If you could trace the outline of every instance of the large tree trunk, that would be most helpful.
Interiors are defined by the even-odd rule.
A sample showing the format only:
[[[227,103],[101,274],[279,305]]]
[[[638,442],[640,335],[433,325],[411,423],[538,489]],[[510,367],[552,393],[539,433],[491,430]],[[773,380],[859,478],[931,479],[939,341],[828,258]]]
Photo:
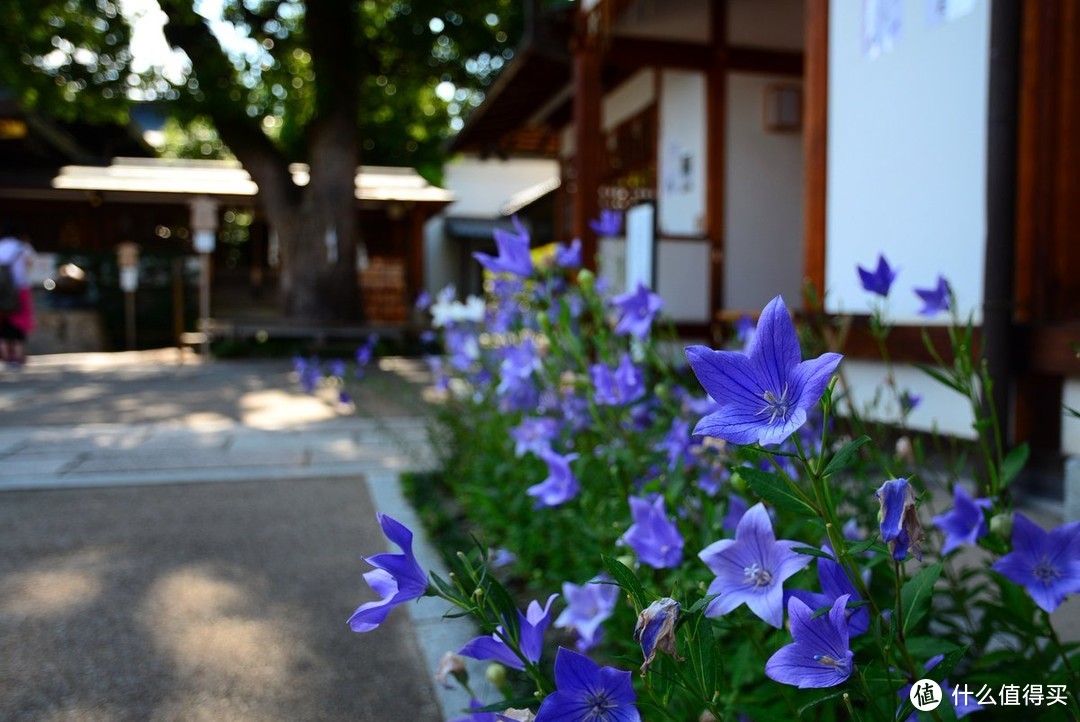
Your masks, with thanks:
[[[353,195],[354,173],[350,172],[346,178],[335,179],[338,184],[344,184],[348,193],[323,193],[321,189],[307,188],[300,204],[268,211],[272,225],[278,236],[281,250],[281,305],[284,315],[292,319],[317,322],[339,322],[359,319],[361,314],[356,265],[356,205]],[[318,160],[313,158],[313,167]]]
[[[259,187],[259,201],[281,246],[281,308],[287,318],[318,323],[354,320],[361,317],[357,270],[358,206],[355,197],[355,175],[359,162],[357,135],[359,79],[356,75],[357,33],[356,0],[328,0],[307,4],[305,23],[315,76],[315,115],[308,128],[306,155],[311,181],[301,188],[292,181],[287,156],[264,134],[257,120],[247,115],[242,104],[230,95],[230,85],[220,81],[234,72],[206,22],[186,3],[174,0],[164,2],[171,19],[165,30],[171,43],[183,48],[201,77],[206,114],[210,114],[219,133]]]
[[[331,2],[307,3],[306,21],[311,42],[312,61],[316,76],[316,116],[311,125],[308,140],[309,183],[298,206],[284,214],[280,222],[279,237],[283,253],[282,300],[283,311],[288,317],[316,321],[342,321],[360,318],[360,303],[356,263],[358,234],[358,208],[355,196],[355,176],[359,163],[357,118],[358,108],[358,80],[352,71],[356,50],[356,0],[335,0]]]

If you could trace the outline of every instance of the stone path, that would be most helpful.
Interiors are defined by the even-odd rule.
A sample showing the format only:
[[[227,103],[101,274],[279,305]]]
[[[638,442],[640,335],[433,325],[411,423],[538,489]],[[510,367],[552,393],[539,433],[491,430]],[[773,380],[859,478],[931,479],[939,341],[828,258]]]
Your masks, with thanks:
[[[359,558],[387,549],[374,515],[381,510],[419,531],[419,522],[400,494],[399,472],[431,466],[422,398],[423,364],[389,359],[356,389],[356,409],[342,410],[333,392],[311,396],[298,391],[288,360],[199,363],[170,351],[37,357],[22,371],[0,375],[0,591],[0,718],[66,720],[271,719],[436,720],[455,715],[468,701],[459,690],[445,696],[430,681],[439,657],[475,634],[468,624],[443,621],[444,604],[428,599],[395,611],[381,629],[358,636],[344,622],[359,603],[373,597],[359,576],[370,568]],[[435,551],[418,534],[416,554],[423,567],[443,571]]]

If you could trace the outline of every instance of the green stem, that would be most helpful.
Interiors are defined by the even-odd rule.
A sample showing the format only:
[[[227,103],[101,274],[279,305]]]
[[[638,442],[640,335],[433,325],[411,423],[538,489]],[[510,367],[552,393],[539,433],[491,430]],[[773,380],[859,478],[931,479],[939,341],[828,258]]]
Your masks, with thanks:
[[[1078,679],[1076,671],[1073,667],[1062,642],[1056,630],[1053,625],[1049,614],[1043,609],[1043,615],[1045,623],[1049,633],[1049,636],[1061,658],[1070,681],[1070,688],[1073,690],[1080,690],[1080,679]],[[1075,695],[1069,695],[1075,710],[1073,711],[1080,711],[1080,702],[1076,699]]]

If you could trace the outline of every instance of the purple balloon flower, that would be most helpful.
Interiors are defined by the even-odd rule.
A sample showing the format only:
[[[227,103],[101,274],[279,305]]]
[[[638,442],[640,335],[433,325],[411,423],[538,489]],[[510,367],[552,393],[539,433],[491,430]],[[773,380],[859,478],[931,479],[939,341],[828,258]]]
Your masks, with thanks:
[[[686,467],[693,463],[693,457],[690,451],[692,439],[689,422],[679,417],[675,417],[664,440],[655,446],[655,451],[666,451],[669,470],[674,471],[681,461]]]
[[[946,533],[946,539],[941,551],[943,556],[965,543],[974,545],[977,540],[987,534],[988,530],[982,510],[992,508],[992,501],[987,498],[973,499],[962,485],[958,484],[954,487],[954,508],[947,512],[933,517],[932,522]]]
[[[600,667],[587,657],[560,646],[557,654],[554,669],[557,690],[545,698],[536,715],[536,722],[640,722],[641,717],[636,707],[636,698],[631,681],[631,673],[610,667]]]
[[[651,292],[643,283],[639,282],[636,291],[619,295],[612,299],[611,304],[620,310],[621,314],[615,328],[615,334],[620,335],[631,335],[639,339],[644,339],[649,335],[654,318],[663,305],[663,300],[657,295]]]
[[[748,509],[739,522],[735,539],[727,539],[714,542],[699,553],[699,557],[717,576],[708,588],[708,594],[720,594],[706,608],[706,616],[713,617],[727,614],[745,602],[753,613],[774,627],[781,628],[783,621],[783,582],[810,563],[812,557],[791,551],[795,547],[804,545],[798,542],[786,540],[776,540],[769,515],[761,502]]]
[[[555,251],[555,265],[561,268],[568,269],[579,268],[582,264],[582,245],[580,239],[575,238],[569,245],[557,244]]]
[[[393,607],[422,596],[427,590],[426,574],[416,561],[412,548],[413,534],[408,528],[385,514],[378,514],[378,521],[387,538],[402,549],[403,554],[383,553],[364,559],[375,569],[362,575],[365,580],[382,599],[362,604],[347,621],[354,632],[366,632],[377,628],[385,619]]]
[[[923,301],[924,307],[918,312],[924,316],[933,316],[940,312],[948,311],[950,308],[950,303],[951,289],[949,284],[943,276],[939,275],[937,281],[936,287],[929,289],[913,289],[917,296]]]
[[[650,502],[642,498],[630,497],[629,502],[634,522],[619,540],[633,549],[641,562],[657,569],[677,567],[681,562],[684,542],[676,526],[669,519],[666,514],[663,496],[657,495],[654,501]]]
[[[897,275],[897,270],[891,268],[883,255],[879,254],[877,268],[872,271],[865,269],[861,266],[856,266],[863,288],[867,291],[886,298]]]
[[[848,624],[845,615],[847,595],[838,597],[827,614],[815,617],[813,610],[797,598],[791,598],[788,604],[791,632],[794,641],[777,651],[766,663],[765,673],[770,678],[778,682],[803,688],[823,688],[841,684],[849,678],[853,670],[853,655],[849,646]]]
[[[534,373],[541,365],[534,343],[531,339],[525,339],[520,345],[503,348],[500,370],[501,380],[496,392],[501,395],[511,393],[520,386],[524,384],[531,384],[531,379]]]
[[[621,235],[623,220],[623,215],[621,211],[610,209],[601,209],[599,219],[591,219],[588,223],[591,229],[599,236],[616,237]]]
[[[595,578],[582,586],[565,581],[562,586],[563,596],[568,605],[553,624],[559,628],[573,628],[579,637],[575,645],[580,652],[585,652],[595,646],[604,635],[600,625],[612,615],[620,594],[620,587]]]
[[[525,670],[525,660],[531,663],[539,662],[542,650],[543,636],[550,622],[550,606],[558,594],[552,594],[542,609],[536,600],[531,601],[525,614],[517,611],[519,619],[519,648],[524,660],[507,645],[500,635],[505,635],[504,627],[500,625],[495,634],[479,636],[469,640],[457,653],[478,660],[495,660],[512,669]]]
[[[551,450],[550,442],[558,432],[559,424],[557,420],[546,417],[524,418],[519,425],[510,429],[510,434],[515,443],[515,457],[521,457],[530,452],[540,456],[543,452]]]
[[[905,560],[909,548],[917,559],[921,559],[921,543],[924,537],[924,533],[918,517],[914,490],[906,479],[898,478],[884,483],[875,494],[880,503],[880,529],[882,540],[888,544],[893,557],[898,561]]]
[[[701,385],[721,405],[721,409],[703,418],[694,429],[694,434],[714,437],[741,444],[777,444],[785,440],[807,421],[807,412],[822,396],[832,373],[842,358],[839,354],[827,353],[813,360],[801,361],[801,351],[795,328],[781,297],[777,296],[764,309],[756,332],[746,352],[712,350],[704,346],[691,346],[686,349],[687,358]]]
[[[533,271],[533,263],[529,252],[530,240],[529,234],[516,216],[512,220],[517,231],[517,235],[497,228],[493,232],[499,255],[495,257],[482,253],[473,253],[473,257],[487,270],[497,273],[508,273],[523,277],[530,277]]]
[[[736,494],[730,494],[728,498],[728,504],[725,516],[722,522],[722,527],[725,531],[734,533],[743,517],[748,510],[749,506],[745,499]]]
[[[1020,513],[1016,513],[1013,525],[1012,542],[1013,550],[993,564],[991,568],[1010,580],[1026,588],[1038,606],[1051,614],[1064,600],[1068,594],[1080,593],[1080,521],[1064,524],[1048,532]]]
[[[549,467],[549,475],[543,482],[529,487],[525,493],[538,499],[537,506],[558,506],[576,497],[580,489],[579,483],[570,468],[570,462],[578,458],[578,453],[561,455],[549,450],[538,455]]]
[[[861,602],[861,596],[842,566],[833,558],[817,557],[817,569],[822,592],[816,593],[803,590],[791,590],[790,596],[798,599],[806,604],[813,610],[818,610],[824,607],[831,607],[840,596],[846,596],[851,604]],[[870,623],[869,611],[866,606],[860,606],[846,610],[850,636],[858,636],[867,631]],[[827,544],[820,549],[831,557],[835,554],[831,547]]]
[[[595,364],[590,367],[591,378],[595,389],[595,402],[600,405],[623,405],[631,403],[642,397],[645,393],[644,374],[633,362],[629,353],[625,353],[620,361],[619,366],[614,370],[603,364]]]

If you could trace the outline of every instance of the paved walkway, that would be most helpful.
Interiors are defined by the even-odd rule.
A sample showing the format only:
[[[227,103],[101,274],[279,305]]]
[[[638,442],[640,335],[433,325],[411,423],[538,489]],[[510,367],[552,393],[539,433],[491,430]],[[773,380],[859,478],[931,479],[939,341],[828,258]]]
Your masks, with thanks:
[[[446,624],[444,604],[430,599],[396,612],[382,629],[363,635],[353,635],[343,623],[358,603],[372,597],[359,575],[369,569],[358,557],[386,548],[374,515],[383,510],[417,530],[420,525],[399,492],[398,473],[431,465],[422,395],[423,369],[407,361],[388,360],[357,389],[355,410],[343,410],[330,390],[322,396],[304,395],[295,385],[288,360],[201,363],[168,349],[156,352],[38,357],[24,370],[0,375],[0,492],[0,647],[0,719],[159,719],[269,720],[284,719],[436,720],[457,712],[468,700],[434,690],[430,675],[443,651],[456,648],[474,632],[464,624]],[[416,554],[425,568],[439,568],[435,552],[420,538]]]

